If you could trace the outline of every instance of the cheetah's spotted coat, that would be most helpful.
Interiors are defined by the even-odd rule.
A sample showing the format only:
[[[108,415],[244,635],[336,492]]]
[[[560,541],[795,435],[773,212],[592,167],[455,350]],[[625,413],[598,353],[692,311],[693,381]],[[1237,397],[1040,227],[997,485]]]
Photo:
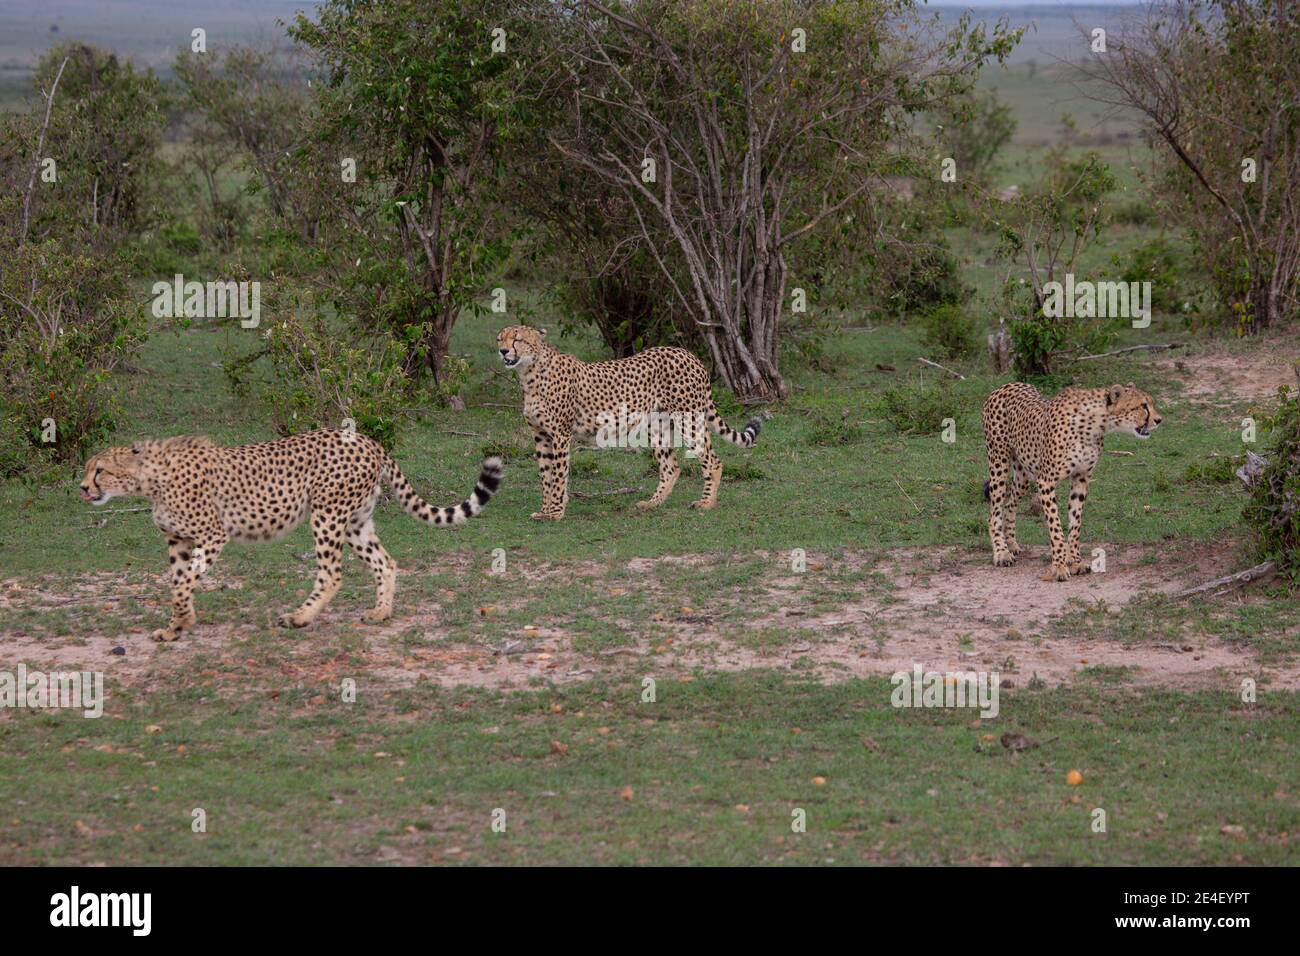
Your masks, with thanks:
[[[376,536],[372,514],[384,488],[389,487],[408,514],[431,525],[457,524],[479,514],[499,485],[502,472],[500,459],[487,459],[471,497],[455,507],[435,508],[423,502],[379,443],[352,431],[320,430],[270,442],[224,448],[202,437],[182,437],[111,448],[89,460],[81,487],[84,499],[97,506],[117,496],[145,497],[153,503],[153,521],[167,537],[172,591],[172,615],[168,626],[153,633],[156,640],[175,640],[196,622],[193,600],[194,585],[230,541],[270,541],[285,536],[310,515],[318,568],[314,589],[300,608],[281,617],[280,624],[302,628],[312,622],[340,588],[343,541],[372,569],[376,583],[376,606],[363,616],[372,623],[387,619],[392,613],[397,567]]]
[[[691,506],[708,510],[716,504],[723,465],[711,446],[709,428],[736,445],[752,447],[762,423],[752,418],[741,432],[726,426],[712,400],[708,372],[695,356],[681,348],[655,347],[622,360],[587,363],[545,344],[543,330],[518,326],[503,329],[498,336],[498,349],[505,366],[518,371],[523,388],[525,418],[533,430],[542,485],[543,509],[531,515],[535,519],[562,519],[567,505],[570,446],[574,438],[592,438],[613,418],[625,419],[630,431],[644,422],[646,436],[659,467],[659,483],[653,495],[637,506],[650,509],[665,502],[681,473],[674,451],[674,430],[680,430],[679,442],[699,459],[705,480],[703,496]]]
[[[1123,432],[1145,439],[1163,421],[1149,395],[1131,385],[1096,389],[1067,388],[1048,402],[1031,384],[1009,383],[992,392],[983,408],[983,426],[988,448],[989,476],[984,493],[990,504],[989,530],[996,566],[1012,565],[1021,549],[1016,537],[1016,506],[1031,481],[1035,483],[1051,539],[1052,565],[1044,580],[1066,581],[1071,574],[1087,574],[1091,564],[1079,560],[1080,521],[1091,475],[1100,457],[1106,433]],[[1062,532],[1055,485],[1069,477],[1073,482],[1069,503],[1069,537]]]

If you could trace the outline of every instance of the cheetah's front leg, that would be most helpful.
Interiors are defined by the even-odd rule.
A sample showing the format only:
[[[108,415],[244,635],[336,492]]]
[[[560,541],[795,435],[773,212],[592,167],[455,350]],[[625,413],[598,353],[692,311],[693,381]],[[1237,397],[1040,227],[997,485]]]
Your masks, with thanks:
[[[1007,483],[1010,468],[1009,463],[999,457],[989,454],[989,469],[990,473],[988,492],[990,509],[989,524],[989,534],[994,556],[994,565],[1000,567],[1014,565],[1016,560],[1014,552],[1008,548],[1005,530]]]
[[[168,642],[178,640],[184,630],[193,628],[197,620],[193,602],[193,592],[198,581],[219,555],[226,542],[225,536],[213,535],[194,539],[173,535],[168,536],[168,547],[172,596],[172,612],[169,624],[164,628],[155,630],[151,636],[155,641]]]
[[[1050,571],[1042,578],[1046,581],[1066,581],[1070,575],[1067,545],[1061,524],[1058,504],[1055,491],[1055,483],[1039,479],[1038,486],[1040,503],[1048,529],[1051,543],[1052,563]]]
[[[539,431],[535,436],[536,453],[542,485],[543,509],[530,515],[534,520],[558,520],[563,519],[567,502],[567,486],[569,466],[569,437],[553,438]]]
[[[1067,562],[1071,574],[1078,575],[1090,573],[1092,565],[1080,561],[1080,547],[1079,543],[1083,505],[1086,500],[1089,480],[1089,476],[1080,476],[1075,479],[1071,492],[1069,506],[1069,529],[1067,547]]]

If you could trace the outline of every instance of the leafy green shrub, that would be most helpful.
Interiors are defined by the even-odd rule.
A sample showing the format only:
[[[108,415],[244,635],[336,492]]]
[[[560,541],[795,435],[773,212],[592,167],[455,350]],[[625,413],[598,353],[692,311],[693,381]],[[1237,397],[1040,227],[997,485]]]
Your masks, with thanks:
[[[634,252],[595,274],[584,260],[562,255],[553,258],[554,268],[563,275],[552,290],[566,327],[589,324],[595,328],[615,358],[623,358],[653,346],[683,344],[674,323],[670,299],[663,289],[664,279],[658,267],[647,253]]]
[[[58,188],[35,190],[31,226],[33,235],[81,233],[97,245],[138,229],[151,219],[161,196],[154,187],[158,180],[158,152],[167,120],[168,94],[151,69],[137,73],[132,63],[107,50],[72,41],[47,48],[32,74],[34,88],[48,91],[62,68],[51,111],[51,121],[42,153],[57,158]],[[44,103],[37,103],[32,118],[39,123]]]
[[[946,358],[955,359],[964,357],[975,351],[979,344],[979,321],[958,304],[947,304],[934,307],[922,315],[920,322],[922,329],[921,342],[937,350]]]
[[[1265,456],[1267,463],[1253,480],[1250,498],[1243,512],[1244,521],[1255,532],[1260,557],[1277,561],[1280,570],[1294,580],[1300,577],[1300,401],[1284,386],[1280,391],[1279,407],[1262,424],[1272,438]]]
[[[1235,471],[1245,462],[1245,454],[1237,456],[1216,457],[1203,461],[1194,462],[1186,467],[1183,479],[1186,483],[1226,484],[1236,481]]]
[[[861,432],[859,427],[845,416],[819,413],[814,419],[813,427],[809,437],[810,443],[820,446],[838,446],[852,444],[861,439]]]
[[[1030,380],[1053,373],[1056,359],[1065,351],[1099,349],[1118,326],[1117,318],[1102,322],[1089,318],[1046,314],[1049,283],[1063,283],[1076,269],[1081,253],[1098,234],[1105,197],[1116,187],[1116,178],[1107,164],[1095,153],[1073,158],[1062,145],[1047,153],[1045,174],[1014,203],[1000,203],[990,214],[999,231],[999,253],[1023,263],[1027,277],[1011,278],[1002,286],[1002,306],[1009,321],[1016,374]]]
[[[1121,270],[1119,277],[1122,282],[1151,282],[1151,310],[1169,313],[1183,311],[1185,304],[1200,299],[1192,286],[1186,259],[1174,243],[1163,237],[1158,237],[1133,249],[1126,258],[1112,257],[1112,265]]]
[[[0,455],[0,474],[10,476],[36,470],[44,463],[74,464],[83,459],[91,446],[103,442],[116,424],[120,410],[110,373],[124,363],[144,335],[144,310],[127,299],[127,276],[119,257],[72,251],[61,241],[50,239],[8,251],[4,270],[0,270],[0,430],[4,447]]]
[[[394,447],[400,425],[411,401],[419,401],[403,368],[404,345],[384,335],[365,340],[321,315],[308,292],[283,288],[274,294],[280,300],[272,311],[277,318],[262,330],[263,350],[225,361],[224,367],[230,387],[237,395],[251,392],[250,369],[262,357],[269,359],[271,374],[263,384],[260,397],[268,404],[274,429],[283,436],[323,427],[338,427],[350,419],[358,432],[373,438],[390,450]]]
[[[886,313],[899,319],[940,306],[964,302],[973,291],[960,280],[960,267],[955,258],[943,248],[927,247],[906,250],[906,261],[897,265],[897,269],[883,269],[880,274],[886,285],[883,306]]]
[[[939,431],[945,418],[957,418],[965,409],[966,401],[952,389],[949,378],[944,377],[929,382],[909,382],[891,386],[884,391],[879,402],[880,410],[891,427],[900,434]]]
[[[1065,322],[1039,317],[1014,322],[1010,324],[1013,356],[1013,368],[1019,378],[1036,380],[1051,369],[1053,359],[1069,340],[1069,328]]]
[[[1017,126],[1012,109],[1000,98],[995,90],[980,92],[970,91],[964,96],[944,98],[932,117],[936,127],[936,136],[944,150],[944,155],[954,157],[964,176],[975,182],[986,183],[994,168],[997,155],[1013,136]]]
[[[115,246],[151,217],[155,196],[149,191],[165,118],[165,94],[152,72],[139,73],[111,53],[74,42],[49,47],[32,73],[33,86],[53,96],[30,99],[26,109],[0,114],[0,444],[0,475],[11,476],[76,463],[109,435],[120,414],[111,373],[125,362],[144,333],[145,308],[130,301],[128,266]],[[48,158],[56,161],[54,182],[33,179],[33,171]]]

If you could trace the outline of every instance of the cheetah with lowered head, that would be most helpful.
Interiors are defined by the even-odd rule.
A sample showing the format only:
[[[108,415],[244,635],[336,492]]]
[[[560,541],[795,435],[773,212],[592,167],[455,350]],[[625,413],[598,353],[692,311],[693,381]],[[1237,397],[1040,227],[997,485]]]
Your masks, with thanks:
[[[342,544],[345,540],[374,573],[377,594],[375,608],[362,616],[375,623],[391,616],[398,568],[377,537],[371,516],[384,488],[390,488],[407,513],[430,525],[455,525],[479,514],[498,487],[503,473],[500,458],[486,459],[472,496],[457,506],[435,508],[423,502],[380,444],[351,430],[317,430],[276,441],[225,448],[206,438],[187,436],[111,448],[88,461],[80,490],[85,501],[98,506],[117,496],[144,497],[152,501],[154,522],[167,538],[172,592],[172,615],[168,626],[153,633],[154,640],[173,641],[197,622],[192,598],[196,583],[229,541],[271,541],[285,536],[310,515],[318,569],[314,589],[300,608],[279,618],[282,626],[305,627],[313,621],[341,586]]]
[[[1012,565],[1021,549],[1016,537],[1016,505],[1030,483],[1034,482],[1051,539],[1052,565],[1044,580],[1065,581],[1073,574],[1088,574],[1091,564],[1079,560],[1080,521],[1091,475],[1100,457],[1106,433],[1123,432],[1145,440],[1162,420],[1150,395],[1131,384],[1092,389],[1069,387],[1048,402],[1032,385],[1011,382],[993,391],[983,407],[983,426],[988,448],[989,476],[983,491],[990,504],[989,530],[996,566]],[[1073,483],[1070,495],[1068,539],[1062,532],[1055,485],[1068,477]]]
[[[643,434],[659,466],[659,483],[652,497],[637,504],[641,508],[655,508],[669,497],[681,473],[674,451],[674,438],[699,459],[704,475],[704,494],[691,506],[707,510],[716,504],[723,466],[710,444],[708,428],[741,447],[753,447],[762,422],[754,417],[739,433],[725,424],[712,400],[708,371],[693,354],[681,348],[655,347],[621,360],[587,363],[545,344],[545,330],[518,326],[503,329],[498,336],[498,350],[506,367],[517,371],[523,388],[525,418],[533,430],[542,485],[543,509],[531,515],[536,520],[561,520],[567,504],[570,445],[574,438],[596,438],[598,446],[612,431],[623,437]]]

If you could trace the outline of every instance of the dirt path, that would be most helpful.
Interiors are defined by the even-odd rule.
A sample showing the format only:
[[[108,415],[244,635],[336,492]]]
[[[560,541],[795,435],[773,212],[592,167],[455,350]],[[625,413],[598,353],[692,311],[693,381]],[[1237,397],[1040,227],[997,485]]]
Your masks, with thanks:
[[[1109,674],[1132,684],[1186,688],[1234,688],[1247,676],[1273,689],[1300,689],[1300,666],[1294,660],[1264,666],[1249,647],[1185,630],[1172,637],[1120,640],[1104,632],[1117,611],[1132,603],[1237,569],[1242,559],[1232,544],[1202,547],[1109,546],[1106,571],[1059,584],[1040,580],[1047,559],[1043,548],[1030,548],[1014,569],[995,569],[982,550],[947,548],[850,553],[835,558],[810,554],[806,573],[794,574],[785,555],[757,552],[763,568],[760,593],[729,604],[694,609],[655,576],[656,569],[693,565],[704,571],[718,556],[692,555],[632,561],[655,612],[652,623],[609,620],[638,636],[633,644],[596,651],[575,649],[573,635],[559,625],[486,627],[469,640],[448,631],[436,599],[402,608],[399,589],[399,616],[380,627],[357,626],[351,610],[335,605],[313,629],[248,643],[265,630],[246,622],[212,619],[174,645],[154,645],[143,628],[114,627],[110,611],[120,602],[160,602],[157,584],[126,584],[110,575],[87,578],[58,593],[12,580],[0,584],[0,621],[12,619],[7,612],[51,606],[98,611],[86,633],[73,639],[8,632],[0,668],[105,670],[110,679],[144,687],[174,677],[219,682],[224,688],[319,685],[325,694],[346,675],[395,687],[427,680],[442,685],[505,689],[588,680],[597,675],[683,676],[700,671],[773,667],[796,670],[828,682],[922,668],[937,671],[997,671],[1014,687],[1036,679],[1053,685]],[[537,582],[602,573],[587,564],[537,569]],[[1080,632],[1062,621],[1087,609],[1089,625]],[[832,608],[811,599],[831,578]],[[218,579],[213,586],[242,588],[242,582]],[[402,641],[413,632],[424,636],[414,647]],[[337,652],[342,636],[350,643],[347,653]],[[268,642],[277,658],[266,664]]]
[[[1182,384],[1181,397],[1192,402],[1211,405],[1223,405],[1274,398],[1280,385],[1289,385],[1294,390],[1300,383],[1300,336],[1277,336],[1249,351],[1235,352],[1220,348],[1187,354],[1175,351],[1153,359],[1152,364],[1171,380]]]

